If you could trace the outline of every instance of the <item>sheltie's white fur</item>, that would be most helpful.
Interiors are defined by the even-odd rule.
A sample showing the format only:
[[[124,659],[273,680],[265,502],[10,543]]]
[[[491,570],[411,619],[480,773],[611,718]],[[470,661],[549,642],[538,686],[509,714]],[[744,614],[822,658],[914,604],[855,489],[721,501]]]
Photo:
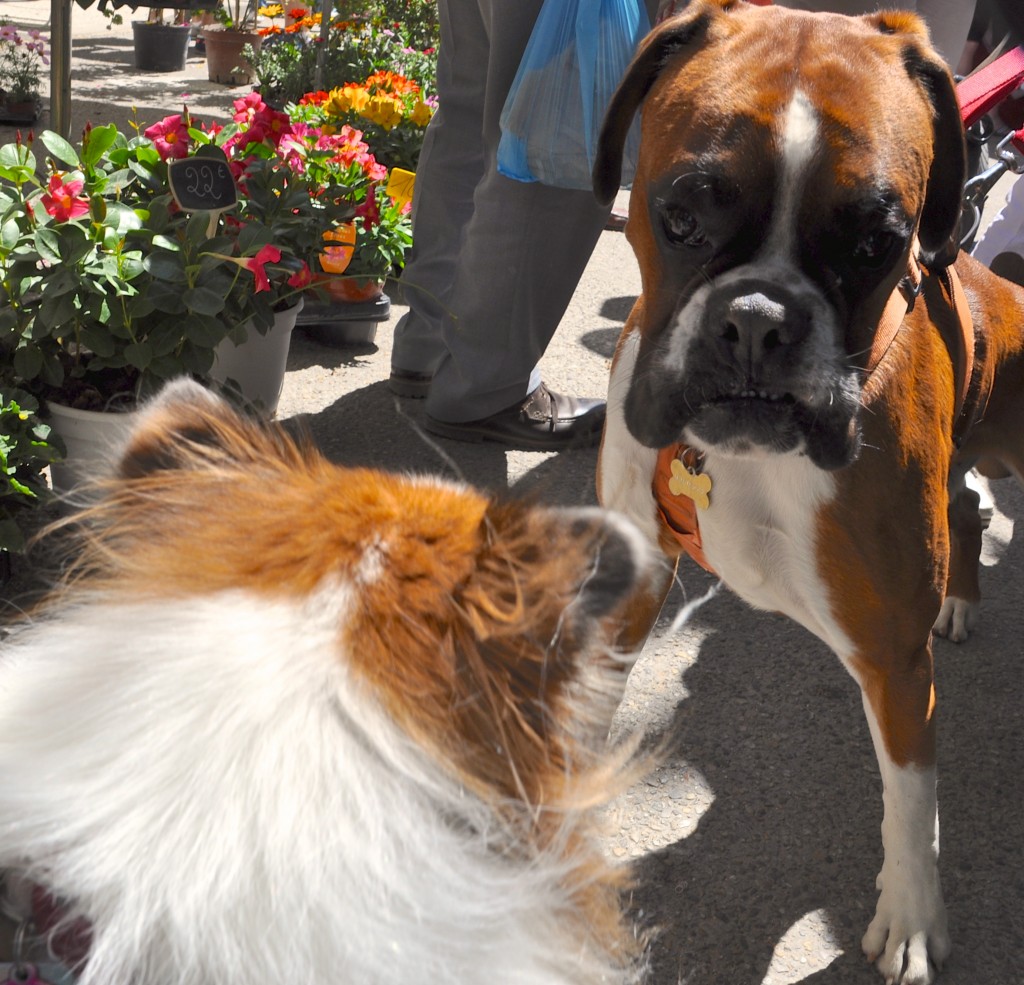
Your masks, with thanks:
[[[631,770],[629,751],[603,748],[628,667],[606,644],[620,604],[643,575],[647,559],[632,528],[605,513],[497,502],[460,484],[337,468],[275,429],[244,420],[194,384],[176,384],[143,415],[99,504],[79,518],[78,556],[65,583],[0,649],[0,865],[44,887],[92,925],[92,944],[81,985],[231,985],[291,981],[307,985],[552,985],[634,981],[640,976],[641,949],[620,910],[624,873],[605,862],[595,838],[594,810],[618,791]]]

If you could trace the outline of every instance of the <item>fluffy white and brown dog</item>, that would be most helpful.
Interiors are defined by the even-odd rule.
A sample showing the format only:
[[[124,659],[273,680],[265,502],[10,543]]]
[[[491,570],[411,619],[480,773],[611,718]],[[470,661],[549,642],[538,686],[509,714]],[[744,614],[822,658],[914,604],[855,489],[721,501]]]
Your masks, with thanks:
[[[543,985],[633,981],[640,975],[640,946],[620,907],[624,872],[607,864],[595,835],[595,813],[633,768],[630,749],[606,750],[607,732],[629,665],[606,643],[614,615],[643,572],[647,552],[629,525],[597,509],[557,509],[496,500],[461,484],[336,467],[276,429],[243,419],[194,384],[176,384],[143,413],[98,504],[80,518],[79,554],[63,586],[0,648],[0,865],[44,887],[92,927],[81,985],[247,985],[254,981]]]
[[[862,945],[888,982],[929,983],[951,948],[939,879],[932,631],[962,641],[976,618],[981,531],[977,495],[964,486],[967,469],[1024,478],[1024,292],[956,251],[965,167],[964,138],[953,80],[917,17],[896,11],[852,18],[721,0],[695,0],[647,37],[610,107],[595,170],[600,195],[609,199],[618,187],[623,143],[642,106],[640,151],[626,232],[639,260],[643,289],[615,353],[599,473],[602,502],[631,516],[669,557],[692,552],[750,604],[789,615],[830,645],[859,685],[883,781],[883,848],[876,912]],[[660,607],[662,583],[632,613],[634,639],[641,637]]]

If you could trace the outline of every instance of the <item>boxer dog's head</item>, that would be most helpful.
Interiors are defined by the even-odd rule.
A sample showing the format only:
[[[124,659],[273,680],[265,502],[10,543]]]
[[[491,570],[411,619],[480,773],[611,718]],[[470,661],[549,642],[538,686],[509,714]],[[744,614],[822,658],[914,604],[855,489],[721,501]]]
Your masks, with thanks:
[[[680,439],[732,455],[802,452],[823,469],[849,465],[859,450],[858,410],[868,351],[886,300],[906,273],[912,248],[932,268],[952,262],[965,171],[963,135],[952,77],[929,42],[924,24],[912,14],[889,12],[857,18],[751,6],[735,0],[696,0],[683,12],[649,34],[611,102],[602,133],[594,172],[597,197],[608,202],[618,188],[624,139],[635,114],[643,103],[641,148],[626,231],[641,266],[643,293],[630,323],[640,336],[640,350],[626,405],[626,423],[637,441],[656,448]]]

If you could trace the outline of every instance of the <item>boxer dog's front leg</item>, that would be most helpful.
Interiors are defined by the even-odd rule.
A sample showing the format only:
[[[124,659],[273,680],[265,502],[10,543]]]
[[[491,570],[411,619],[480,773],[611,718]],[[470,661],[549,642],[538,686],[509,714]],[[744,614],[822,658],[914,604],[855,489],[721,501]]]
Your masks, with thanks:
[[[938,872],[938,822],[936,792],[934,696],[930,642],[903,658],[889,663],[884,668],[853,660],[853,670],[861,685],[865,711],[878,760],[883,786],[883,808],[882,836],[884,859],[877,881],[879,896],[876,912],[862,941],[863,950],[889,983],[904,985],[928,985],[951,950]]]

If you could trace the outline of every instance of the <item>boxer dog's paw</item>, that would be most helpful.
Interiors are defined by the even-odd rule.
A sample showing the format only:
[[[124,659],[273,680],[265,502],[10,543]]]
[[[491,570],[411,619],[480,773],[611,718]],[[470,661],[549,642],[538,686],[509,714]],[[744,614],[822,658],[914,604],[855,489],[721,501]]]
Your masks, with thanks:
[[[894,868],[890,873],[884,865],[878,879],[880,894],[875,916],[862,939],[862,948],[869,961],[873,962],[888,985],[931,985],[950,951],[946,914],[938,884],[937,872],[933,871],[929,887],[916,886],[904,871]]]
[[[971,631],[976,627],[978,620],[978,605],[963,599],[951,596],[947,596],[943,601],[940,612],[933,625],[933,633],[946,638],[953,642],[962,642],[967,640]]]

